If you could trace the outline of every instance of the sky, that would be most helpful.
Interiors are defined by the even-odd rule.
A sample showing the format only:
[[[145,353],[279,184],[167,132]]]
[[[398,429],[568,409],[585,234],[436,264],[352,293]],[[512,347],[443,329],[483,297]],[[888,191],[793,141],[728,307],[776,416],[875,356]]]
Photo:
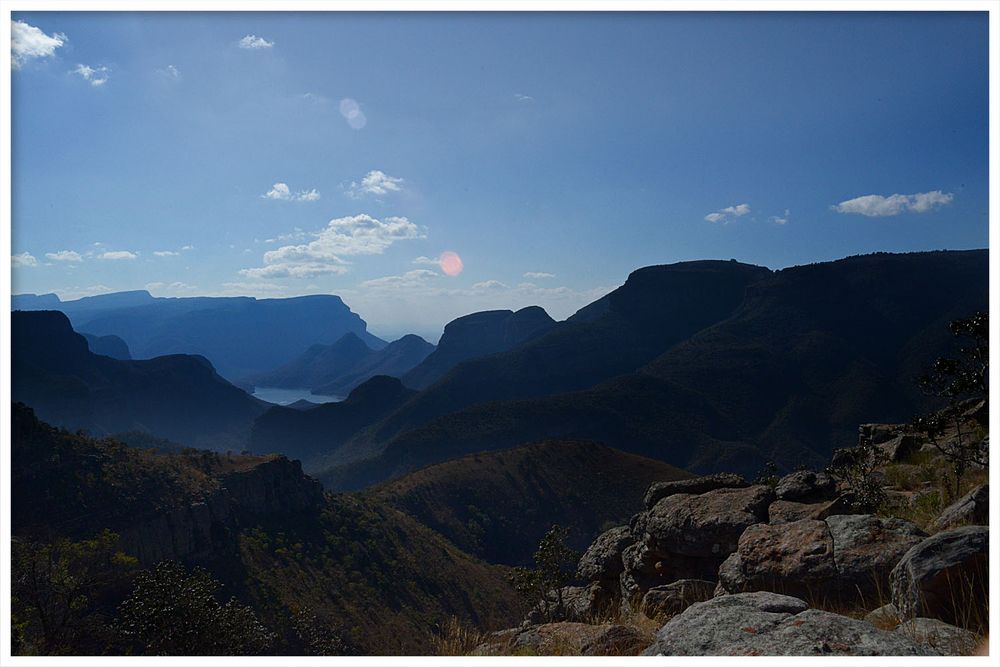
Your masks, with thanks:
[[[78,13],[15,13],[12,26],[12,292],[57,293],[64,299],[110,291],[147,289],[156,296],[338,294],[384,338],[415,332],[435,341],[446,321],[473,311],[541,305],[559,320],[616,287],[637,267],[697,259],[731,259],[778,268],[864,253],[979,248],[988,246],[988,30],[986,13],[706,13],[612,14]]]

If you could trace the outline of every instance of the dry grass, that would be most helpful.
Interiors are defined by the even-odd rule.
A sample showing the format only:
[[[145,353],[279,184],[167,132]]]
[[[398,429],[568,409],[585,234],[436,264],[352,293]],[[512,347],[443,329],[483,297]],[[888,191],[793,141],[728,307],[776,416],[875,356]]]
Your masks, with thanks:
[[[462,656],[469,655],[475,648],[488,641],[489,635],[480,631],[463,626],[457,617],[452,616],[441,625],[439,633],[432,639],[435,655],[446,656]]]

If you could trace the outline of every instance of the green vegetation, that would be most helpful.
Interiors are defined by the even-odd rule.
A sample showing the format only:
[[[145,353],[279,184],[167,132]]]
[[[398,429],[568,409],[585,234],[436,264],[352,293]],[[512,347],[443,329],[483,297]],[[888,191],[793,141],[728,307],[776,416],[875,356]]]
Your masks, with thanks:
[[[533,557],[535,568],[515,567],[511,574],[511,581],[515,589],[530,602],[540,604],[543,617],[549,619],[555,612],[563,607],[562,589],[572,578],[579,555],[566,545],[568,530],[554,524],[542,539]],[[555,599],[550,596],[554,591]]]

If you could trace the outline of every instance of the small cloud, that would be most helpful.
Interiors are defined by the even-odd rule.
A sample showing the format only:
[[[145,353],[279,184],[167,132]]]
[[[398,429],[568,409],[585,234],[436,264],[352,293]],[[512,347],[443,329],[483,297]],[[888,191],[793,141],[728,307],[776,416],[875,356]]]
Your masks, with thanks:
[[[412,264],[418,265],[439,266],[439,259],[423,256],[419,256],[412,261]]]
[[[287,184],[281,182],[273,183],[272,188],[260,197],[262,198],[281,201],[316,201],[320,199],[320,193],[315,189],[298,191],[293,193]]]
[[[26,267],[34,267],[38,266],[38,261],[34,256],[27,252],[22,252],[22,253],[11,256],[11,263],[13,268]]]
[[[779,225],[786,225],[790,217],[790,210],[786,209],[783,216],[770,216],[769,221],[773,223]]]
[[[379,170],[370,170],[362,179],[360,183],[352,181],[346,193],[353,198],[360,198],[366,195],[373,195],[380,196],[395,192],[401,192],[404,179],[391,176]]]
[[[297,96],[299,98],[315,104],[326,104],[330,102],[330,100],[324,96],[316,93],[311,92],[307,92],[301,94]]]
[[[30,60],[54,56],[56,49],[63,46],[67,40],[66,34],[58,33],[48,35],[38,28],[22,21],[12,21],[11,26],[11,59],[12,69],[19,69]]]
[[[103,86],[109,80],[110,69],[104,66],[100,66],[95,68],[83,64],[79,64],[71,72],[79,75],[85,80],[89,82],[91,86],[98,87]]]
[[[65,250],[54,253],[46,253],[45,257],[50,260],[62,262],[82,262],[83,258],[80,254],[74,251],[66,250]]]
[[[239,48],[244,49],[251,50],[268,49],[274,47],[274,42],[252,34],[248,34],[239,40],[238,44]]]
[[[750,208],[749,204],[744,203],[733,206],[730,206],[709,214],[704,217],[705,220],[713,223],[720,222],[727,223],[733,218],[744,216],[750,212]]]
[[[547,279],[556,278],[555,274],[546,272],[527,272],[523,274],[523,278],[534,279]]]
[[[168,257],[177,256],[181,253],[167,250],[163,250],[161,251],[154,251],[153,254],[158,257]]]
[[[845,214],[858,214],[870,217],[885,217],[898,215],[904,212],[924,213],[949,204],[953,201],[954,195],[937,190],[928,192],[907,195],[895,194],[889,196],[873,195],[867,195],[844,201],[831,207],[835,211]]]
[[[365,127],[367,120],[365,115],[361,110],[357,101],[351,98],[342,98],[339,104],[339,109],[341,114],[352,129],[359,130]]]
[[[129,251],[108,251],[101,254],[99,258],[107,260],[134,260],[138,258],[138,253],[134,253]]]
[[[181,79],[181,75],[178,69],[174,65],[170,64],[164,68],[156,70],[158,74],[168,79],[176,81]]]
[[[226,294],[235,294],[252,296],[284,293],[288,288],[284,285],[262,282],[225,282],[222,286]]]
[[[194,246],[192,245],[186,245],[181,248],[182,251],[189,251],[194,250]]]
[[[535,100],[532,96],[519,93],[515,93],[514,96],[517,101],[522,102],[531,102]]]
[[[476,283],[471,286],[473,290],[487,291],[488,290],[503,290],[508,289],[508,285],[500,281],[491,279],[486,281]]]
[[[439,273],[425,269],[416,269],[397,276],[387,276],[380,278],[368,280],[361,283],[361,287],[379,289],[408,289],[425,287],[432,281],[441,277]]]

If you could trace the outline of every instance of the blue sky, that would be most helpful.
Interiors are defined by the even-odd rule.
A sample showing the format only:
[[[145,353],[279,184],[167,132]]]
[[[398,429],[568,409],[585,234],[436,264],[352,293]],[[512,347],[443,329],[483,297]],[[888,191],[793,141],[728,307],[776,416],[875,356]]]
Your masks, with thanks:
[[[446,321],[473,310],[541,305],[559,319],[623,282],[630,270],[646,265],[704,258],[732,258],[777,268],[860,253],[986,247],[988,240],[988,38],[986,13],[826,14],[443,14],[45,13],[15,14],[12,84],[14,291],[78,296],[102,291],[147,288],[156,295],[247,294],[261,297],[336,292],[382,336],[414,331],[435,338]],[[465,270],[449,277],[436,261],[444,250],[460,254]]]

